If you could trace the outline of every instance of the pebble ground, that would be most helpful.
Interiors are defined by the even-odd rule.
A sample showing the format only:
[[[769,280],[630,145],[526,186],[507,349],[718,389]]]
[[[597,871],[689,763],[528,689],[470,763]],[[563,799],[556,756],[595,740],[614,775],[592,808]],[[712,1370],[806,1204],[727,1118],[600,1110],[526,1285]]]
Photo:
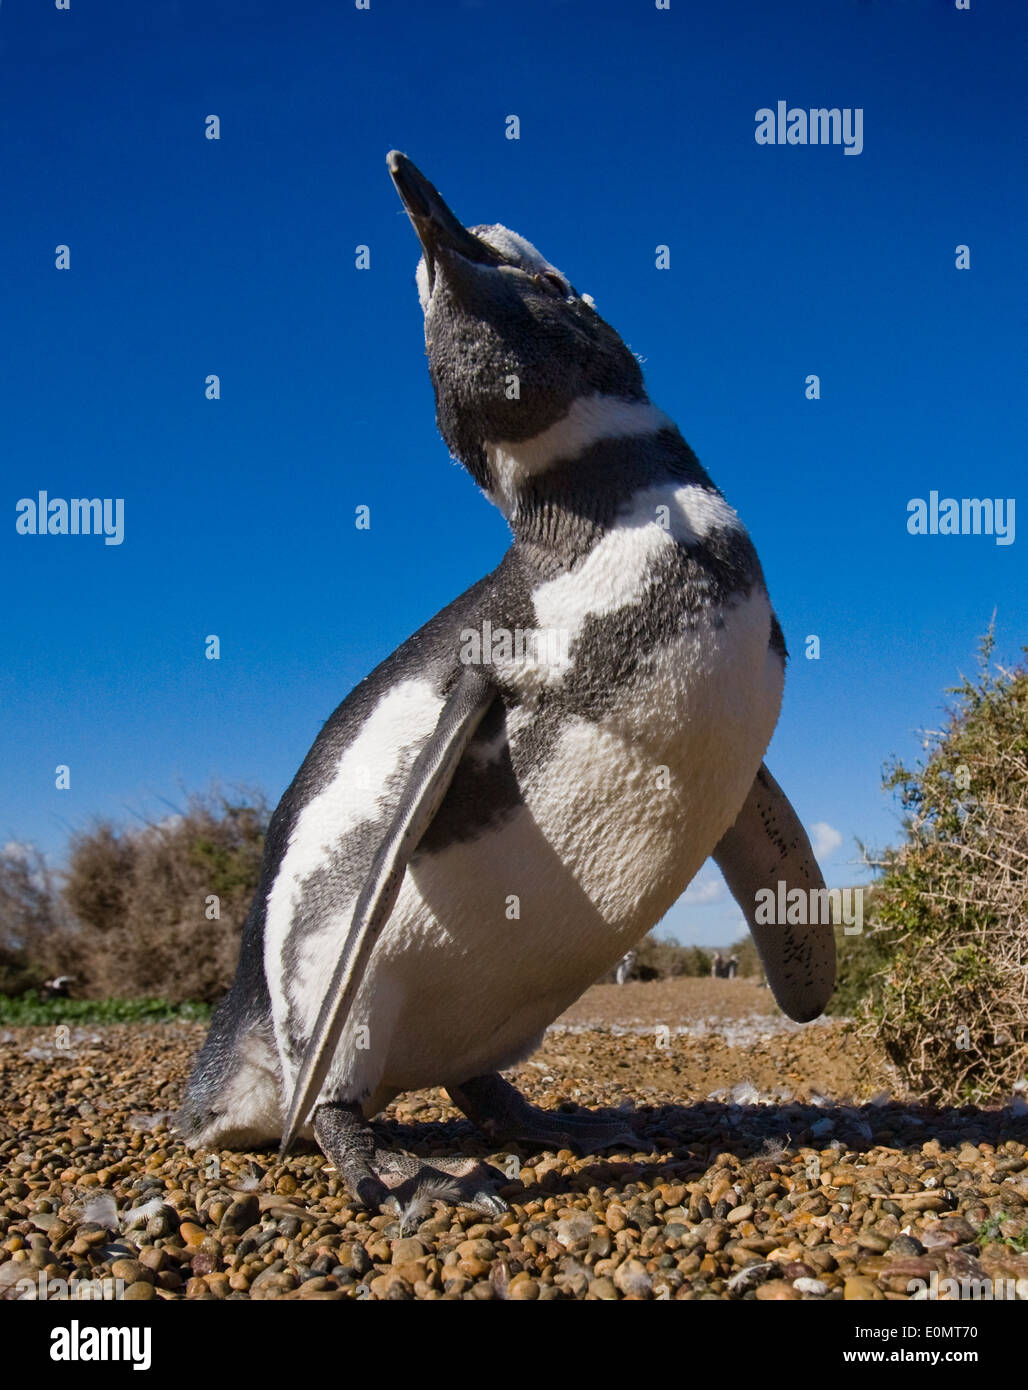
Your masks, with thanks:
[[[65,1040],[51,1027],[0,1030],[0,1298],[31,1298],[43,1279],[50,1298],[78,1281],[113,1280],[125,1299],[898,1300],[918,1296],[933,1279],[1028,1281],[1028,1107],[1021,1092],[1005,1108],[931,1110],[898,1093],[887,1062],[844,1021],[796,1027],[781,1018],[767,992],[745,981],[681,980],[594,988],[549,1032],[540,1051],[510,1075],[536,1105],[629,1108],[641,1148],[585,1157],[516,1145],[494,1153],[439,1089],[403,1095],[382,1118],[387,1141],[427,1157],[463,1151],[498,1167],[509,1213],[490,1221],[463,1208],[437,1207],[407,1220],[361,1210],[317,1152],[190,1154],[168,1126],[204,1027],[186,1024],[73,1028]]]

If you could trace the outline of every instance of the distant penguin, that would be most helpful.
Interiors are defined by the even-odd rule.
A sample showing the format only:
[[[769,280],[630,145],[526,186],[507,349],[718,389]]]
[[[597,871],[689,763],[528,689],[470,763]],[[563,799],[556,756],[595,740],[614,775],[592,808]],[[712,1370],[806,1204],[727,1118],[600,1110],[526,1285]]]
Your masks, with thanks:
[[[77,982],[75,977],[68,975],[58,975],[49,980],[43,982],[41,990],[41,997],[45,1000],[70,997],[71,986]]]
[[[615,984],[622,985],[629,980],[637,958],[637,951],[633,948],[627,952],[618,962],[615,968]]]
[[[547,1026],[658,922],[712,854],[749,922],[778,1003],[801,1022],[820,1014],[835,982],[832,927],[758,923],[754,895],[765,887],[824,888],[803,827],[761,760],[778,719],[787,653],[750,536],[672,422],[649,401],[636,357],[565,276],[522,237],[499,225],[465,228],[408,158],[393,151],[387,165],[423,249],[417,280],[439,428],[450,450],[507,518],[514,539],[501,564],[423,626],[356,687],[325,725],[271,820],[256,897],[245,926],[237,976],[198,1058],[177,1123],[194,1146],[250,1145],[311,1134],[358,1199],[370,1205],[442,1197],[492,1214],[504,1208],[483,1168],[466,1159],[428,1163],[378,1146],[369,1122],[398,1092],[439,1084],[493,1142],[509,1139],[588,1152],[635,1139],[623,1117],[541,1111],[499,1075],[535,1050]]]

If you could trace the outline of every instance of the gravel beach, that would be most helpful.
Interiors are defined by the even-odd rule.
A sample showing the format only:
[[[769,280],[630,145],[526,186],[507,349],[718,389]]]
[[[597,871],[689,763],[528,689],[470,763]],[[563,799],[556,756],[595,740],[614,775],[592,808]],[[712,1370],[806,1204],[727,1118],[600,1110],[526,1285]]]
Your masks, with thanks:
[[[979,1280],[1028,1281],[1028,1106],[1021,1092],[1005,1108],[932,1110],[899,1093],[886,1060],[844,1020],[794,1026],[779,1014],[768,992],[746,981],[679,980],[592,988],[548,1033],[539,1051],[509,1075],[536,1104],[630,1109],[641,1148],[585,1157],[515,1145],[494,1153],[439,1089],[406,1094],[381,1119],[386,1140],[426,1157],[463,1151],[498,1167],[509,1213],[493,1221],[461,1208],[437,1207],[399,1219],[359,1209],[319,1153],[307,1148],[280,1162],[275,1152],[189,1154],[167,1126],[205,1027],[191,1024],[88,1027],[0,1029],[0,1298],[60,1297],[60,1281],[115,1280],[126,1299],[898,1300],[925,1295],[934,1280]]]

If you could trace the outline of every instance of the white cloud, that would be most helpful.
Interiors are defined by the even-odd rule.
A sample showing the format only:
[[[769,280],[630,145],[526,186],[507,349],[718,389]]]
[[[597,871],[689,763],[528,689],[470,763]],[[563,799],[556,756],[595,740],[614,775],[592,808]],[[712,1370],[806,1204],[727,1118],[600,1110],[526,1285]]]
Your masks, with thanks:
[[[722,896],[725,890],[724,882],[718,878],[697,878],[692,881],[686,890],[685,899],[690,905],[695,905],[709,903],[719,900]]]
[[[842,844],[843,840],[842,834],[826,822],[816,822],[810,828],[810,832],[815,855],[819,860],[827,858]]]

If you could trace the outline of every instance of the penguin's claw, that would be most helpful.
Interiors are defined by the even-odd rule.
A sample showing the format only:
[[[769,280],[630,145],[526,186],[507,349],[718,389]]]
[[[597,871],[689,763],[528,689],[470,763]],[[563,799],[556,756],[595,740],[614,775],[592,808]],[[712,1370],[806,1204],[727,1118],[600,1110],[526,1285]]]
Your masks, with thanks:
[[[387,1186],[377,1176],[373,1175],[358,1179],[352,1186],[354,1195],[363,1206],[371,1210],[383,1210],[394,1200]]]
[[[411,1154],[390,1152],[392,1173],[399,1169],[398,1159],[403,1161],[403,1169],[411,1174],[393,1190],[380,1205],[380,1209],[394,1215],[400,1222],[401,1235],[406,1235],[420,1224],[435,1205],[461,1206],[492,1218],[502,1216],[508,1209],[507,1205],[490,1187],[491,1182],[503,1181],[502,1175],[483,1164],[469,1159],[438,1159],[435,1164],[421,1163]],[[376,1154],[376,1166],[380,1155],[384,1157],[384,1150]]]
[[[314,1119],[315,1135],[326,1157],[357,1201],[370,1210],[388,1213],[399,1220],[402,1233],[418,1226],[436,1204],[463,1206],[490,1217],[501,1216],[508,1207],[491,1189],[505,1180],[501,1173],[476,1159],[465,1156],[424,1161],[405,1151],[377,1147],[374,1135],[355,1104],[333,1103],[319,1106]]]

